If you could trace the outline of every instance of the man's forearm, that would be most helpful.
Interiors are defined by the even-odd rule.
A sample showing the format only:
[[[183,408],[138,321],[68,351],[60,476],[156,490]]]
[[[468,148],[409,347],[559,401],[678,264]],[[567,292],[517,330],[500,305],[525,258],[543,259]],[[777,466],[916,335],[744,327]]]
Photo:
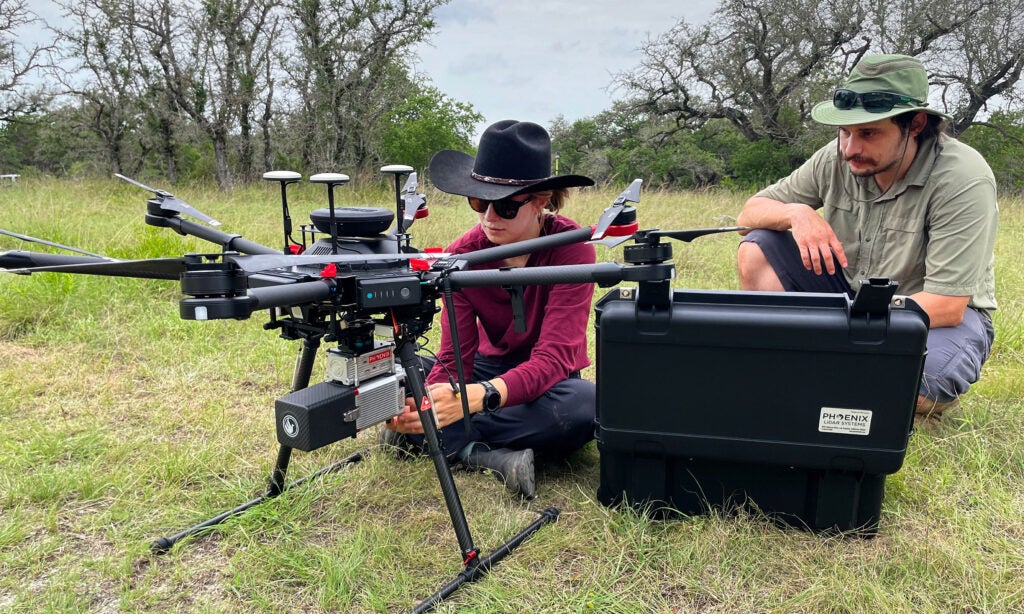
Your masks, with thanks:
[[[964,311],[967,307],[970,297],[966,296],[947,296],[922,291],[909,296],[928,314],[931,328],[936,328],[957,326],[963,321]]]
[[[753,196],[746,202],[737,219],[737,224],[741,226],[782,231],[793,227],[793,214],[806,213],[813,210],[810,206],[794,203],[786,203],[765,197]]]

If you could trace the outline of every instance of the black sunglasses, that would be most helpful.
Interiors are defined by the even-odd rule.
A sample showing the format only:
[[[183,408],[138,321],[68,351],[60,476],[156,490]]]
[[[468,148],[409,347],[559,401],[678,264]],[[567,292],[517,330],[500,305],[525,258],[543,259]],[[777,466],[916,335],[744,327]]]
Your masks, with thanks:
[[[883,113],[891,111],[894,106],[915,104],[924,105],[923,101],[897,93],[879,91],[860,93],[847,89],[837,89],[834,94],[833,101],[834,107],[840,110],[848,110],[860,105],[869,113]]]
[[[528,203],[536,197],[536,195],[531,195],[523,201],[512,200],[512,196],[496,200],[486,200],[473,197],[467,197],[471,208],[478,213],[486,213],[488,206],[492,206],[496,214],[503,219],[514,219],[517,215],[520,208]]]

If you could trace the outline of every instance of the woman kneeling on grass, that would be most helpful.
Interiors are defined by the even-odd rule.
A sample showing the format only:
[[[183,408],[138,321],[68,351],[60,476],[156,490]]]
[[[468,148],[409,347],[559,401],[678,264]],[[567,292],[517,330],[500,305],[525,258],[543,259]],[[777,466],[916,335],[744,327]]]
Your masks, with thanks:
[[[523,287],[524,332],[515,332],[510,294],[500,287],[467,288],[453,294],[459,349],[456,354],[446,314],[442,316],[441,344],[436,363],[426,358],[427,381],[446,457],[470,468],[493,470],[511,491],[532,499],[536,493],[534,470],[535,451],[541,457],[564,457],[593,439],[595,412],[595,385],[580,378],[580,370],[588,365],[586,332],[594,288],[591,283]],[[446,248],[448,253],[464,253],[581,228],[576,222],[559,214],[570,187],[594,185],[591,179],[577,175],[550,176],[551,150],[549,134],[538,124],[506,120],[490,125],[482,136],[476,158],[455,150],[439,151],[430,162],[430,179],[441,191],[467,197],[469,206],[478,213],[479,223]],[[595,263],[595,249],[589,244],[578,243],[472,267],[476,270]],[[423,448],[422,425],[411,399],[404,413],[389,422],[381,433],[384,442],[405,449]],[[458,354],[471,381],[466,387],[472,425],[466,433],[461,401],[450,384]]]

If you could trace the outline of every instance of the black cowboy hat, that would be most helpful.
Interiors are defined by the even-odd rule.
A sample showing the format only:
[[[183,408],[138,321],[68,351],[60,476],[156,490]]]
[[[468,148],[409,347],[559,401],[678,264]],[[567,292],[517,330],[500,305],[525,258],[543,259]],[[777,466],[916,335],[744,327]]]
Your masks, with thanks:
[[[443,150],[434,155],[429,164],[430,179],[437,188],[447,193],[489,200],[495,200],[519,194],[562,188],[594,185],[593,179],[579,175],[550,176],[551,150],[550,137],[544,128],[534,123],[511,120],[502,120],[491,125],[482,134],[476,158],[458,150]]]

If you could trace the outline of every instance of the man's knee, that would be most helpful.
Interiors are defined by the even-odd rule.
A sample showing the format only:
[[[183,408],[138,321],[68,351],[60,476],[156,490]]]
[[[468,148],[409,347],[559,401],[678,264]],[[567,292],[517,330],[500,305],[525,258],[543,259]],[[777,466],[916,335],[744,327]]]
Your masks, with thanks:
[[[741,243],[737,251],[737,266],[742,290],[767,291],[783,291],[784,289],[776,273],[758,244],[748,241]]]

